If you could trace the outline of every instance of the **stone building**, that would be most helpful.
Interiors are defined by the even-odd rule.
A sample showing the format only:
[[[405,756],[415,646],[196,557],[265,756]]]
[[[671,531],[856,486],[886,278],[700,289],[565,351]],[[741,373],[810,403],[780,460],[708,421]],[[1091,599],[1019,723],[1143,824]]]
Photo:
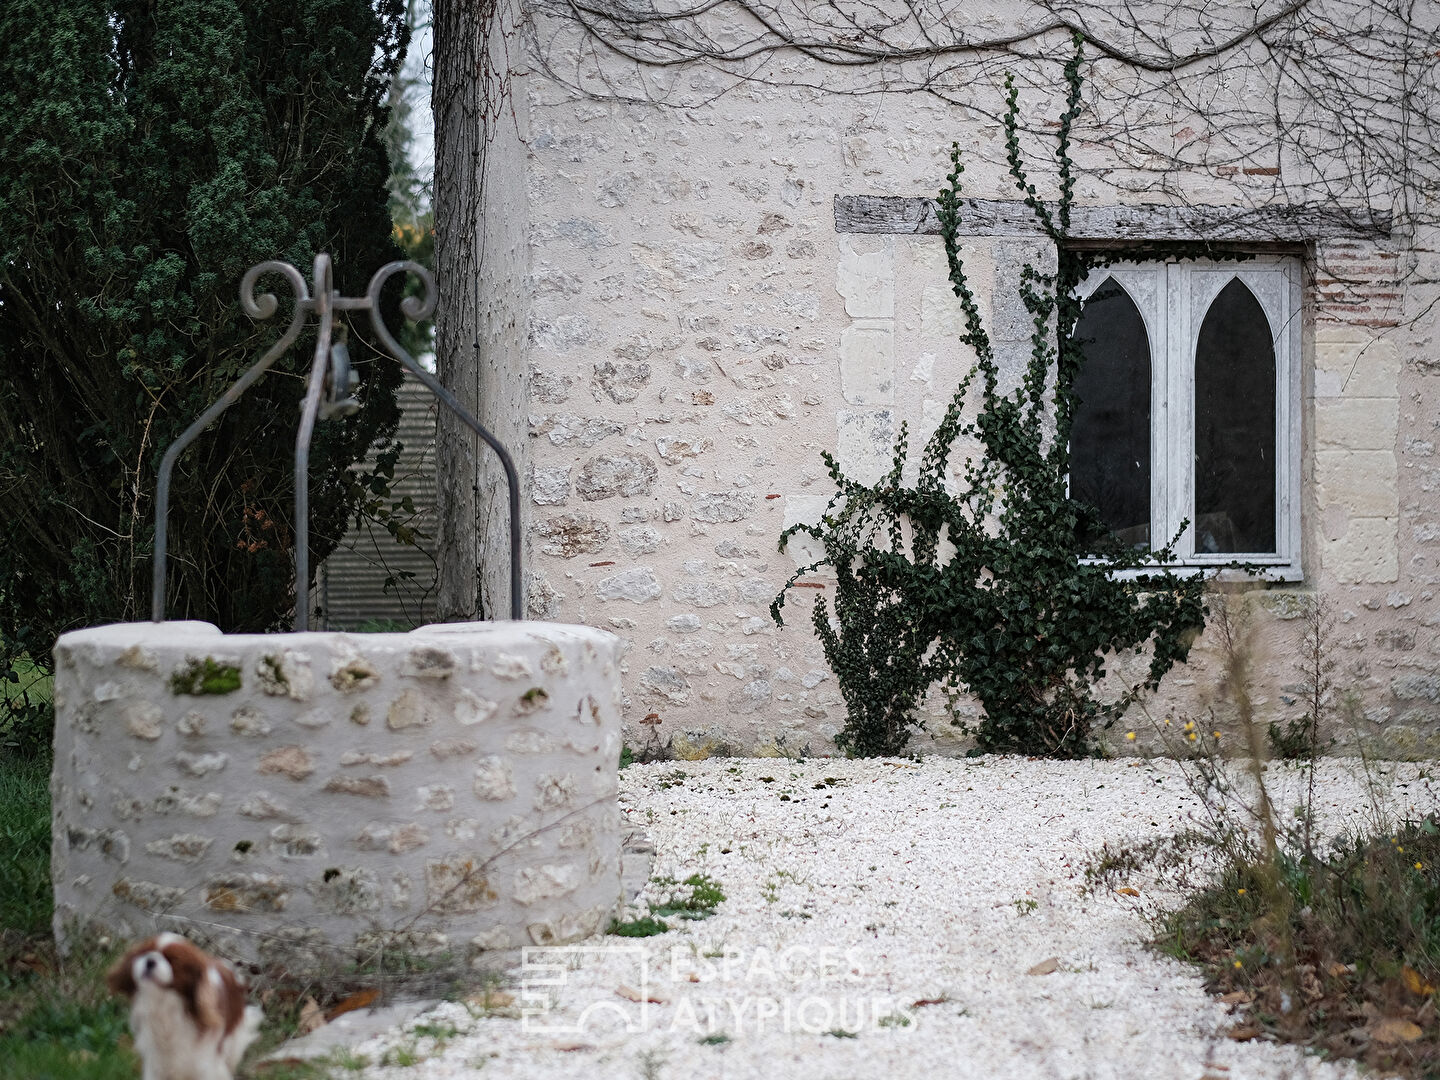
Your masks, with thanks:
[[[681,21],[641,20],[623,3],[608,20],[555,1],[502,9],[488,29],[500,77],[474,91],[493,105],[481,156],[456,155],[477,115],[437,104],[439,183],[468,185],[478,266],[474,304],[440,325],[441,371],[519,454],[531,616],[610,628],[626,640],[627,731],[652,711],[678,753],[830,753],[844,710],[804,609],[833,586],[823,570],[801,579],[778,630],[766,610],[783,582],[814,553],[775,545],[784,526],[817,518],[832,492],[819,451],[833,448],[852,476],[879,477],[902,421],[923,439],[969,364],[929,199],[944,182],[952,139],[965,159],[964,257],[990,334],[1017,373],[1032,331],[1017,292],[1023,267],[1053,258],[1006,169],[1003,72],[1016,74],[1030,181],[1050,200],[1058,190],[1053,146],[1070,35],[1044,7],[1002,1],[932,20],[914,3],[842,27],[815,5],[732,5]],[[1075,242],[1119,249],[1145,240],[1152,255],[1103,271],[1085,285],[1098,339],[1115,343],[1092,390],[1106,401],[1076,458],[1114,527],[1141,544],[1193,523],[1181,540],[1182,565],[1201,570],[1240,556],[1265,567],[1243,592],[1254,617],[1258,711],[1269,719],[1293,712],[1298,611],[1317,594],[1333,605],[1335,680],[1361,703],[1357,732],[1402,755],[1440,750],[1440,511],[1437,506],[1435,164],[1420,151],[1434,135],[1434,4],[1406,22],[1386,6],[1326,3],[1153,10],[1128,26],[1106,7],[1090,9],[1082,111],[1076,125]],[[441,424],[441,490],[448,493],[440,605],[463,615],[477,593],[505,605],[504,491],[489,455]],[[1190,663],[1172,673],[1151,713],[1226,718],[1213,643],[1202,640]],[[956,753],[966,745],[938,713],[915,747]],[[1373,44],[1363,65],[1340,46],[1348,32]]]

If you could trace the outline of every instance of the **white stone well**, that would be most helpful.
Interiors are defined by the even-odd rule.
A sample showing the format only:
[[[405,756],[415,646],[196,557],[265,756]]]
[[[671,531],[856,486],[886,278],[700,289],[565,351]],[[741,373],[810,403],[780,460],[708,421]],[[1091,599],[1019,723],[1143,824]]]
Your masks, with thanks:
[[[207,622],[116,624],[65,634],[56,645],[52,874],[58,939],[87,924],[130,939],[166,928],[185,933],[237,959],[296,965],[359,959],[384,947],[425,950],[483,964],[486,951],[577,940],[603,929],[620,898],[621,836],[617,792],[620,723],[619,639],[597,629],[535,621],[430,625],[409,633],[225,635]]]

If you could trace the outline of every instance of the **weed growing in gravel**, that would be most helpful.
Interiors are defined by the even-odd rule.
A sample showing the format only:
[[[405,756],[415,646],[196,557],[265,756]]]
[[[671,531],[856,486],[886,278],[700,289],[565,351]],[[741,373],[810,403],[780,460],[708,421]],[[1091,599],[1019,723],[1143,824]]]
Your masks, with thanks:
[[[425,1055],[420,1054],[414,1042],[407,1042],[387,1049],[382,1056],[380,1063],[381,1067],[389,1067],[408,1068],[427,1060]]]
[[[1234,708],[1248,756],[1238,762],[1221,756],[1217,740],[1202,737],[1209,724],[1155,725],[1159,733],[1188,750],[1183,773],[1200,803],[1203,827],[1120,851],[1105,849],[1086,872],[1091,885],[1113,887],[1131,875],[1160,868],[1193,894],[1181,908],[1158,918],[1156,948],[1202,966],[1211,989],[1245,1014],[1229,1032],[1234,1039],[1265,1037],[1297,1042],[1329,1056],[1355,1058],[1376,1071],[1428,1077],[1440,1075],[1440,1022],[1436,1000],[1440,971],[1440,820],[1434,813],[1396,824],[1386,814],[1379,769],[1365,756],[1356,697],[1336,692],[1329,658],[1333,621],[1321,601],[1300,622],[1301,714],[1282,728],[1256,721],[1250,695],[1252,655],[1242,599],[1220,595],[1210,603],[1225,662],[1225,692]],[[1353,729],[1369,796],[1367,828],[1324,842],[1315,829],[1316,761],[1338,723]],[[1301,755],[1289,765],[1303,782],[1296,806],[1287,811],[1272,800],[1266,750]],[[1421,781],[1433,800],[1435,793],[1426,777]]]
[[[652,880],[652,887],[668,892],[668,898],[660,903],[649,903],[647,913],[627,921],[613,920],[608,932],[613,935],[628,937],[648,937],[667,932],[671,927],[664,919],[700,920],[713,915],[719,904],[726,898],[718,882],[703,873],[695,873],[681,881],[668,877],[659,877]]]
[[[348,1048],[341,1048],[332,1052],[329,1063],[332,1067],[349,1072],[361,1072],[371,1065],[370,1059],[365,1055],[358,1054]]]
[[[631,920],[613,920],[608,930],[609,935],[640,938],[659,935],[669,931],[670,926],[663,920],[647,914]]]

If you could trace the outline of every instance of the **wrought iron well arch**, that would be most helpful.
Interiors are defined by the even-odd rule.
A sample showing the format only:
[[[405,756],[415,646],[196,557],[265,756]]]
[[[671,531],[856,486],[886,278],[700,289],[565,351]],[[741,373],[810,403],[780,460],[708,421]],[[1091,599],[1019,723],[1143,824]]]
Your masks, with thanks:
[[[423,266],[408,260],[390,262],[375,272],[363,297],[343,297],[334,289],[331,257],[325,251],[315,256],[312,278],[315,290],[313,298],[299,269],[278,259],[257,264],[247,271],[240,284],[240,303],[246,314],[257,320],[272,318],[280,305],[274,293],[254,294],[259,279],[270,272],[286,278],[295,293],[295,304],[289,325],[274,345],[168,447],[158,470],[156,521],[151,613],[153,622],[164,622],[167,557],[167,524],[170,483],[175,464],[184,450],[274,364],[299,336],[312,313],[318,321],[319,331],[296,440],[295,475],[295,518],[296,632],[308,630],[308,600],[301,595],[308,587],[308,466],[310,442],[316,420],[358,409],[351,395],[355,385],[345,344],[333,341],[334,317],[336,311],[368,311],[373,329],[384,348],[457,415],[497,453],[506,474],[509,502],[510,580],[510,614],[515,621],[522,618],[518,473],[509,452],[434,376],[419,365],[391,334],[380,315],[380,293],[387,281],[397,273],[411,273],[421,282],[423,293],[403,298],[400,311],[414,323],[432,315],[437,299],[434,278]]]

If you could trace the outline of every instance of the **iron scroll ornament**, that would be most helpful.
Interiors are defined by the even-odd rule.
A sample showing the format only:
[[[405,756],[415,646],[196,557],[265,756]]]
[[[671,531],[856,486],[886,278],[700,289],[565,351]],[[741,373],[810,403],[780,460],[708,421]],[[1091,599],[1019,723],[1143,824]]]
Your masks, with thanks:
[[[241,279],[240,306],[254,320],[273,318],[280,305],[274,293],[254,293],[260,276],[273,273],[288,280],[296,299],[289,325],[273,346],[169,446],[158,469],[151,616],[156,623],[165,621],[168,504],[173,469],[183,451],[275,363],[299,336],[312,312],[318,320],[319,331],[296,439],[295,470],[295,528],[296,632],[308,630],[308,603],[301,600],[301,593],[308,588],[308,467],[310,443],[316,421],[359,408],[351,397],[354,381],[345,344],[332,342],[334,314],[338,311],[368,311],[375,334],[384,348],[469,426],[498,456],[506,474],[509,502],[510,580],[510,618],[522,619],[519,480],[514,461],[506,449],[433,374],[421,367],[390,333],[380,314],[380,292],[392,275],[409,272],[421,282],[422,294],[401,299],[401,313],[416,323],[434,313],[437,293],[432,275],[423,266],[408,260],[388,263],[375,272],[363,297],[342,297],[333,289],[331,256],[323,252],[316,255],[312,279],[316,294],[312,297],[300,272],[287,262],[269,261],[252,266]]]

